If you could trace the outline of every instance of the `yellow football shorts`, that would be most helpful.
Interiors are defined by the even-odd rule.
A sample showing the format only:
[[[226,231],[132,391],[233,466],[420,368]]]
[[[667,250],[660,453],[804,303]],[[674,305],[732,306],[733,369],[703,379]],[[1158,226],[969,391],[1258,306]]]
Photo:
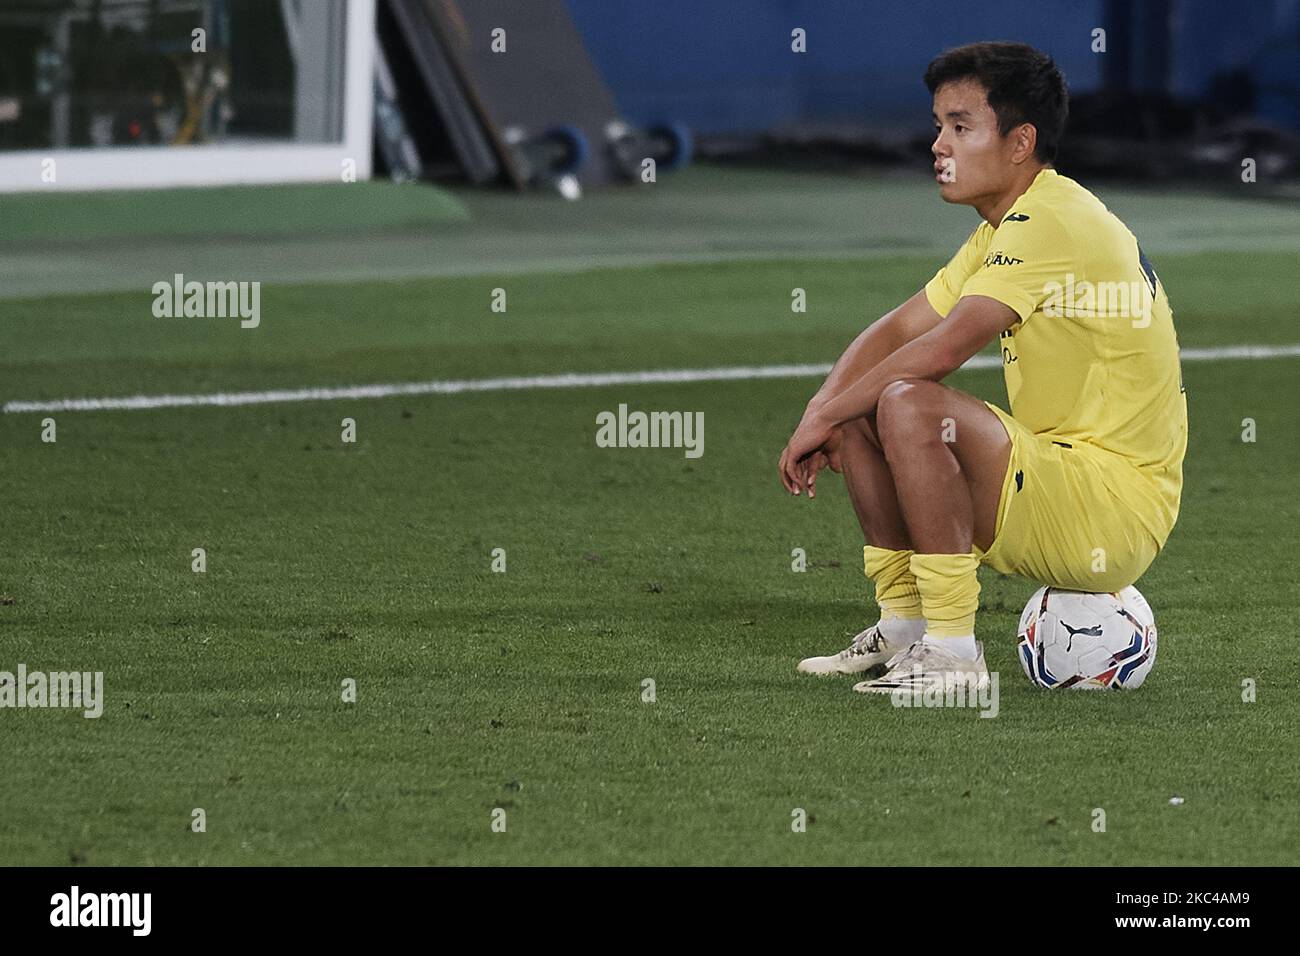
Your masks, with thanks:
[[[1153,494],[1144,477],[1122,458],[1090,444],[1036,435],[996,405],[984,403],[999,416],[1011,440],[1012,450],[1002,488],[994,540],[986,553],[975,545],[974,552],[979,561],[1003,573],[1017,574],[1049,586],[1092,592],[1112,592],[1134,583],[1152,562],[1163,544],[1135,511]]]

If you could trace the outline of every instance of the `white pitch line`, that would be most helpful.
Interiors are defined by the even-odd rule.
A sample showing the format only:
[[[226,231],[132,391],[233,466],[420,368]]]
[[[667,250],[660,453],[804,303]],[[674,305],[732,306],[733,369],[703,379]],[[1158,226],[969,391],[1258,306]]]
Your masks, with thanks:
[[[594,373],[571,373],[555,375],[452,380],[187,395],[144,395],[96,398],[74,398],[45,401],[8,401],[3,407],[4,413],[81,411],[119,411],[202,406],[237,406],[273,403],[385,398],[398,396],[441,395],[480,392],[719,381],[814,377],[827,374],[832,366],[826,364],[779,365]],[[1252,360],[1300,356],[1300,344],[1277,346],[1250,345],[1202,349],[1182,349],[1182,361]],[[1000,356],[975,356],[962,366],[966,370],[991,369],[1002,365]]]

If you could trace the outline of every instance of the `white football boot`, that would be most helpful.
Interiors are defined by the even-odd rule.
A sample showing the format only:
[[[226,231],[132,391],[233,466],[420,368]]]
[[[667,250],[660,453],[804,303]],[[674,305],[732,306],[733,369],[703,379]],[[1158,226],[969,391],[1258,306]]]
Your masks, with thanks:
[[[819,676],[859,674],[887,661],[904,651],[913,639],[895,637],[892,641],[880,630],[878,622],[856,635],[848,647],[837,654],[829,656],[812,657],[799,661],[797,672]]]
[[[852,690],[862,693],[885,693],[921,691],[934,686],[942,690],[954,688],[960,683],[970,690],[980,690],[988,687],[990,678],[984,657],[982,642],[976,642],[977,656],[974,660],[963,658],[922,640],[917,642],[887,662],[888,669],[882,677],[856,684]]]

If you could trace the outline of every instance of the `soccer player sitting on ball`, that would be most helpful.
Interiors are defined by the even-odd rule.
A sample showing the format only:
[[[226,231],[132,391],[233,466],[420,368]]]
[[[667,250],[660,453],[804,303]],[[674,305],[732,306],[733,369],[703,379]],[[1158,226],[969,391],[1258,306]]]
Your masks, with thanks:
[[[854,685],[858,692],[882,692],[989,679],[981,645],[975,638],[979,563],[1062,589],[1114,592],[1138,580],[1164,545],[1179,513],[1187,424],[1176,337],[1166,293],[1131,232],[1091,192],[1052,168],[1069,109],[1065,81],[1050,58],[1023,43],[978,43],[947,51],[929,65],[924,80],[933,97],[935,173],[944,201],[973,206],[983,220],[953,257],[919,292],[867,328],[848,346],[812,400],[779,459],[780,478],[790,494],[814,496],[818,472],[827,467],[842,474],[865,538],[864,571],[873,582],[881,617],[839,654],[802,660],[798,671],[813,674],[857,674],[886,663],[884,676]],[[940,382],[996,338],[1000,343],[1010,413]]]

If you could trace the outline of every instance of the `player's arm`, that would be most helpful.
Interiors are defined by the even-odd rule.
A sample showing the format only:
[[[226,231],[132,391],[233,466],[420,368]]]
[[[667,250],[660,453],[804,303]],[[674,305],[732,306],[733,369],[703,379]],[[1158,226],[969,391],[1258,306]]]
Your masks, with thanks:
[[[977,353],[1019,318],[1016,312],[1002,302],[986,296],[964,296],[949,313],[931,329],[894,351],[851,384],[810,412],[792,437],[781,459],[783,483],[792,494],[799,494],[799,487],[807,481],[803,460],[823,447],[843,423],[867,415],[875,409],[884,388],[893,382],[908,379],[941,380]]]
[[[826,403],[859,379],[891,354],[935,327],[943,319],[927,299],[925,291],[921,290],[869,326],[846,348],[833,367],[827,378],[808,404],[810,411]]]
[[[942,319],[922,289],[900,305],[873,323],[852,342],[839,358],[821,387],[808,403],[796,433],[805,428],[826,402],[830,401],[890,355],[936,326]],[[807,485],[810,497],[815,496],[814,486],[816,474],[826,466],[837,472],[841,470],[839,458],[839,432],[834,430],[828,440],[825,449],[806,464],[811,477]],[[778,471],[784,476],[787,463],[784,452],[778,464]]]

